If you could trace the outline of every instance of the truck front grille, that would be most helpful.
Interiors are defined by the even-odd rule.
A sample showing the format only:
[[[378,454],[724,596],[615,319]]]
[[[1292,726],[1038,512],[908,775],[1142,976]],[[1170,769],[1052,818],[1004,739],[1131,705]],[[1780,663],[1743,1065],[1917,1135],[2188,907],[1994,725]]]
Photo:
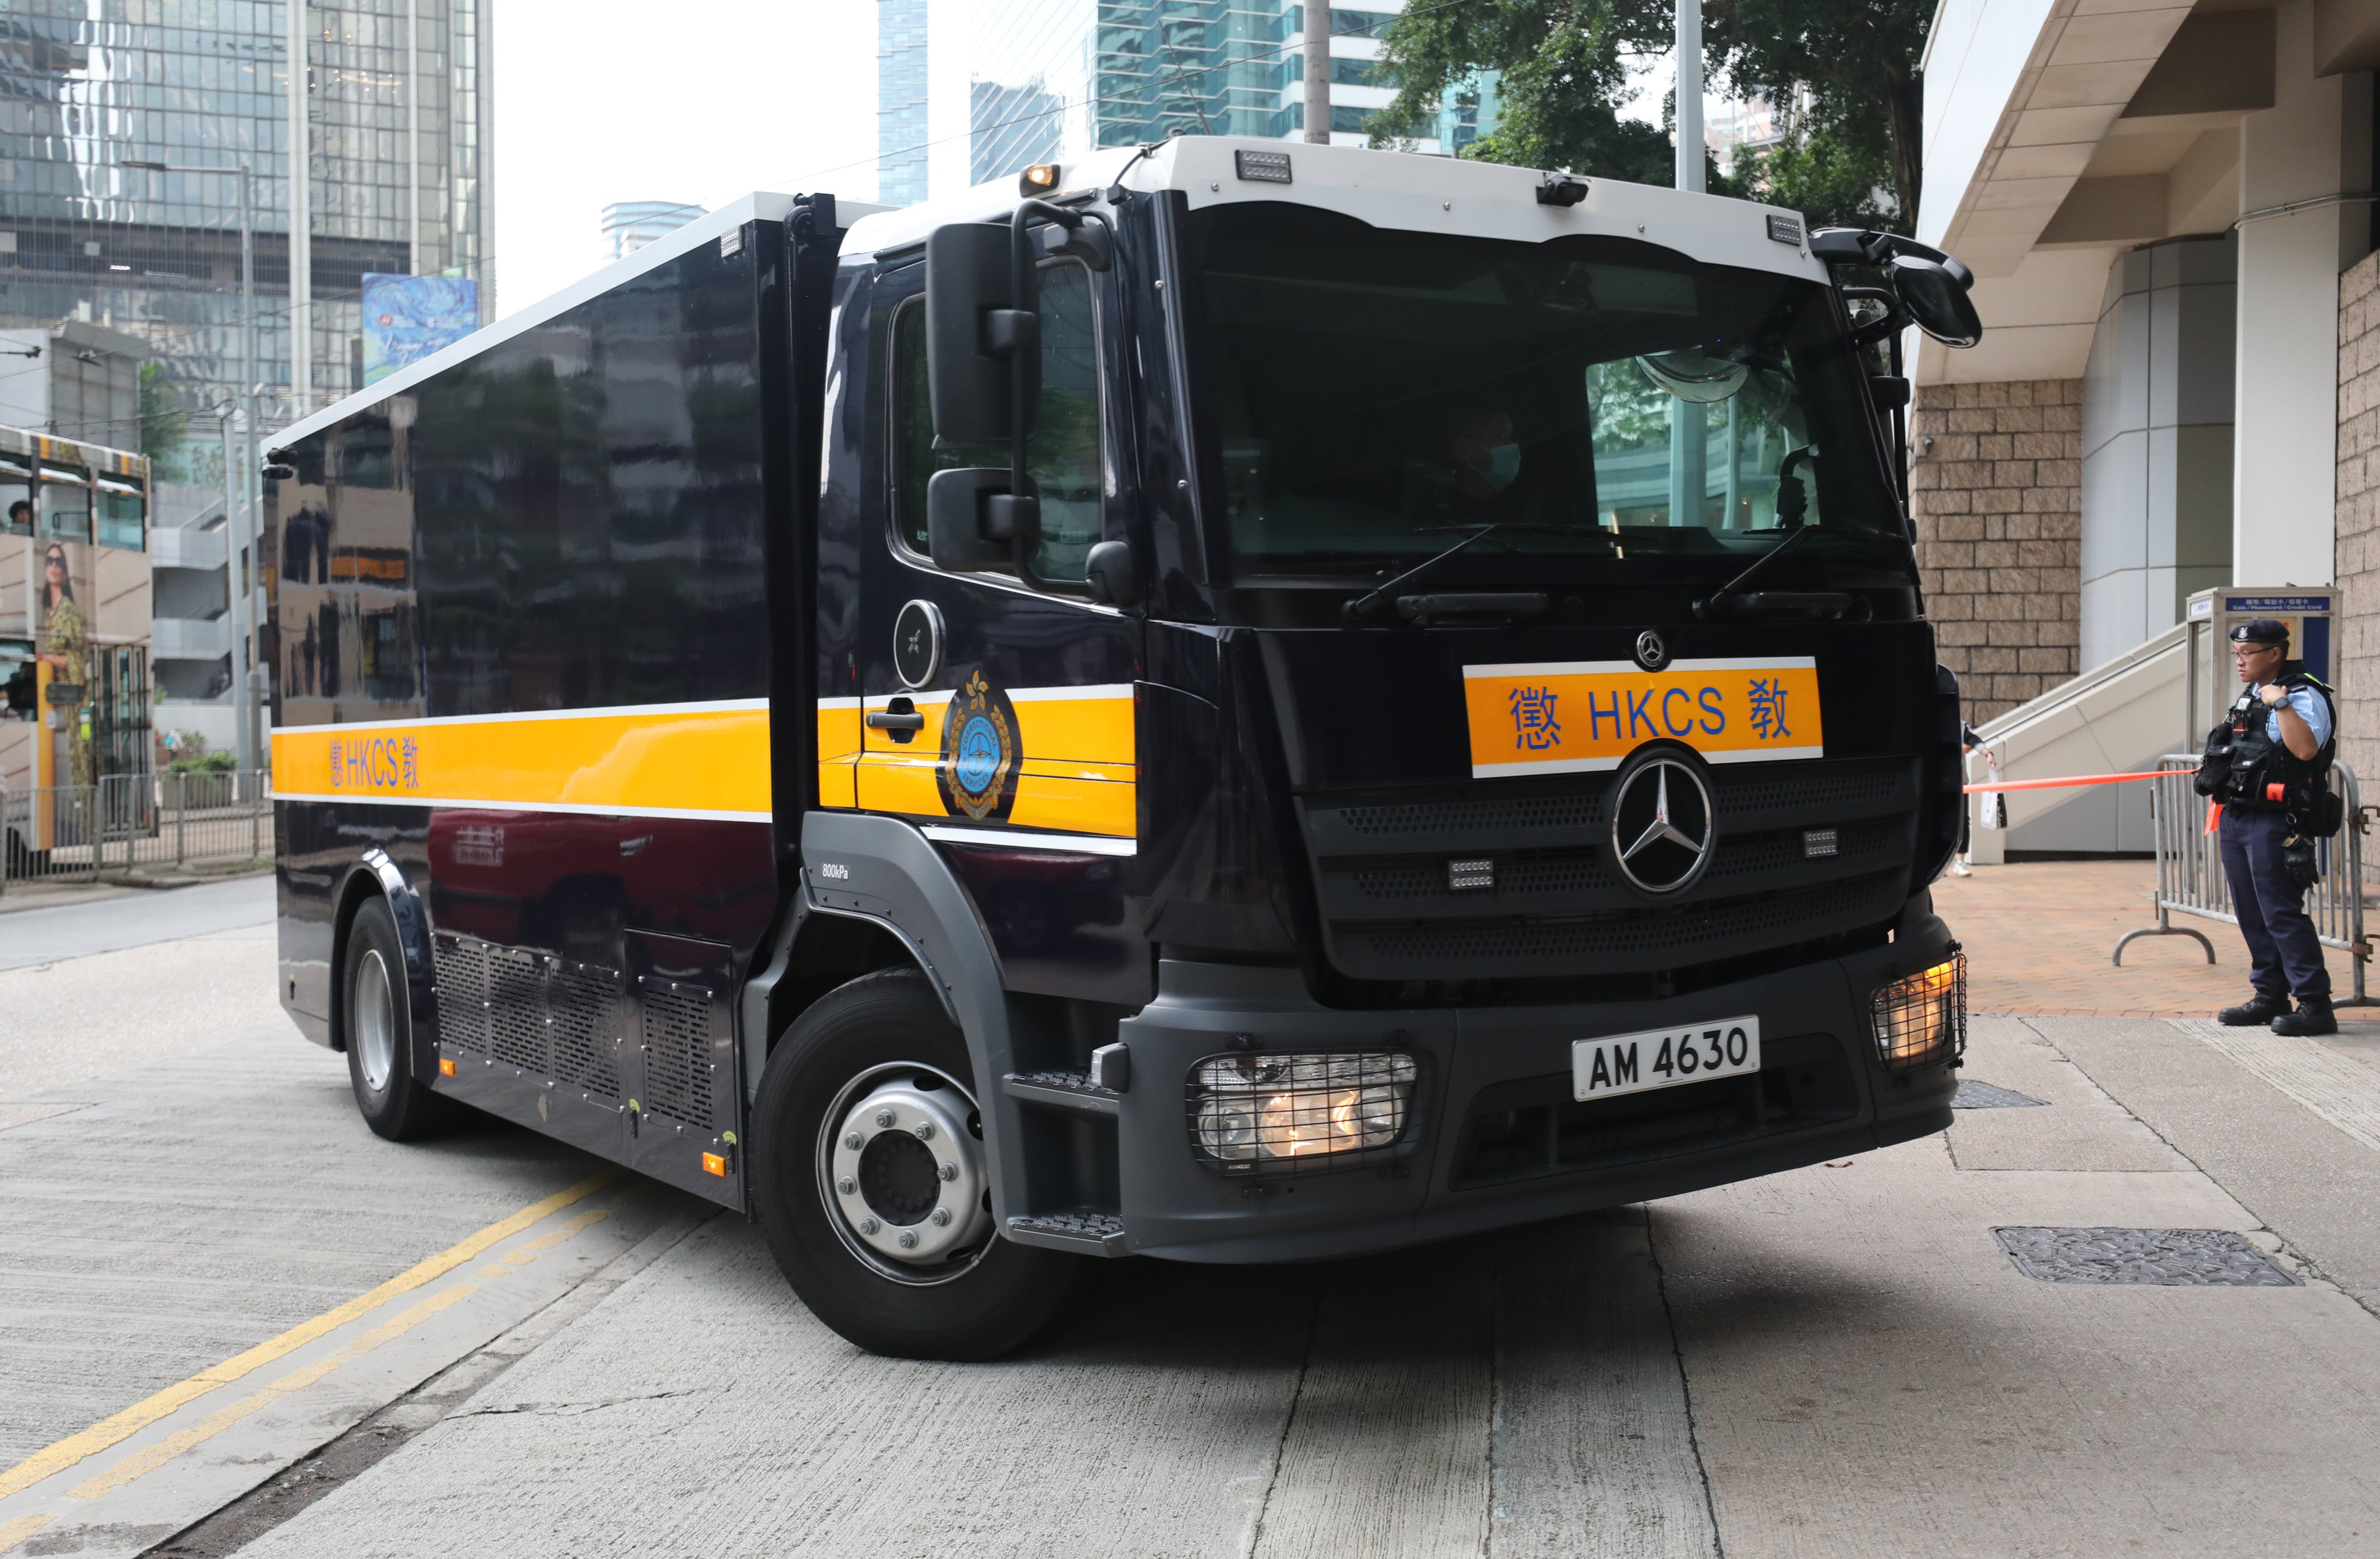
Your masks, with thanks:
[[[1633,890],[1610,866],[1604,808],[1611,774],[1475,785],[1422,793],[1309,795],[1299,798],[1300,821],[1314,861],[1329,956],[1340,974],[1365,980],[1511,980],[1630,973],[1671,968],[1830,936],[1890,919],[1908,895],[1918,797],[1915,764],[1903,761],[1820,761],[1710,772],[1718,828],[1711,866],[1695,887],[1675,901],[1652,901]],[[1491,886],[1469,886],[1484,860]],[[1830,834],[1829,848],[1814,855],[1813,835]]]

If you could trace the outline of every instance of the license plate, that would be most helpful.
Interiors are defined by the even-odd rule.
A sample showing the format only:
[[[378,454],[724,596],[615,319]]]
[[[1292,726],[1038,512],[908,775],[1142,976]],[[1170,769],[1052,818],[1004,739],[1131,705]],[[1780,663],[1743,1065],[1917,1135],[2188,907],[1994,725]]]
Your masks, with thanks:
[[[1694,1081],[1757,1072],[1761,1067],[1758,1017],[1750,1015],[1687,1028],[1575,1041],[1572,1047],[1574,1097],[1581,1101],[1628,1094]]]

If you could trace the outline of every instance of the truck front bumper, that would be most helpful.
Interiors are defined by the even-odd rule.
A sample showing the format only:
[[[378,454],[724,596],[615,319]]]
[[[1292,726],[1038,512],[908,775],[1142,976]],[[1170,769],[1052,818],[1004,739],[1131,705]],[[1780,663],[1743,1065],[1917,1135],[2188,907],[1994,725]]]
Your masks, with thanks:
[[[1954,1060],[1896,1073],[1882,1063],[1869,1017],[1875,991],[1955,956],[1948,928],[1931,915],[1909,919],[1893,944],[1658,1002],[1451,1009],[1345,1010],[1315,1005],[1296,971],[1173,961],[1161,963],[1158,1000],[1122,1025],[1132,1078],[1116,1105],[1123,1248],[1172,1259],[1231,1263],[1312,1259],[1366,1252],[1691,1191],[1909,1140],[1949,1126]],[[1327,1159],[1298,1164],[1299,1174],[1244,1172],[1208,1161],[1193,1146],[1190,1080],[1197,1062],[1221,1054],[1302,1052],[1409,1052],[1418,1063],[1410,1119],[1395,1149],[1342,1166]],[[1597,1036],[1678,1029],[1751,1014],[1761,1019],[1762,1072],[1648,1091],[1580,1110],[1571,1101],[1572,1042]]]

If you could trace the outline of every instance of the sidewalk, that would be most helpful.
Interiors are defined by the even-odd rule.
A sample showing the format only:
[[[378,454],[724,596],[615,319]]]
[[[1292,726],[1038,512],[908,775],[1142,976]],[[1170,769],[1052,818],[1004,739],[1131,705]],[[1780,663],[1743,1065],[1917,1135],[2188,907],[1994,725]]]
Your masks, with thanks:
[[[2143,938],[2126,947],[2122,968],[2111,965],[2111,951],[2123,932],[2155,925],[2155,864],[2148,859],[1980,865],[1971,879],[1946,877],[1933,886],[1935,907],[1968,949],[1971,1011],[2107,1017],[2204,1017],[2249,996],[2247,951],[2235,926],[2176,914],[2173,924],[2200,930],[2215,946],[2217,963],[2210,968],[2196,939],[2179,935]],[[2325,949],[2336,994],[2344,1001],[2352,992],[2352,960],[2342,950]]]

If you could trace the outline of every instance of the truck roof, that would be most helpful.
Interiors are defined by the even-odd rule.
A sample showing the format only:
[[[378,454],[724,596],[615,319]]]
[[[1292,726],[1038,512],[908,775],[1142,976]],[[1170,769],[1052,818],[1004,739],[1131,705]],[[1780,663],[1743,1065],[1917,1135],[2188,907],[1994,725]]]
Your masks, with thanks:
[[[1170,139],[1143,157],[1135,147],[1111,148],[1062,168],[1056,195],[1103,191],[1120,177],[1128,190],[1183,189],[1192,209],[1245,201],[1293,201],[1340,211],[1381,227],[1538,242],[1572,233],[1644,238],[1704,262],[1764,270],[1827,283],[1827,266],[1808,253],[1805,224],[1798,213],[1761,203],[1591,177],[1585,199],[1570,207],[1540,204],[1536,196],[1548,171],[1459,158],[1245,137],[1185,136]],[[535,327],[629,279],[756,220],[782,221],[792,212],[794,195],[761,190],[726,203],[629,255],[270,436],[275,447],[295,443],[487,348]],[[933,228],[947,223],[996,220],[1011,213],[1023,197],[1013,177],[917,205],[893,209],[837,200],[838,222],[847,228],[844,254],[885,253],[920,243]],[[1288,160],[1289,182],[1241,177],[1241,152]]]
[[[1240,137],[1182,136],[1166,140],[1144,158],[1134,147],[1111,148],[1061,168],[1056,194],[1103,190],[1119,178],[1128,190],[1184,190],[1191,209],[1246,201],[1293,201],[1345,213],[1378,226],[1536,242],[1572,233],[1645,238],[1707,262],[1777,272],[1825,284],[1828,268],[1807,252],[1805,224],[1795,211],[1749,201],[1593,177],[1580,203],[1564,208],[1537,202],[1548,171],[1445,156]],[[1013,211],[1022,197],[1013,176],[946,197],[867,217],[851,226],[844,253],[889,252],[923,240],[933,228],[950,222],[994,220]],[[1275,177],[1243,177],[1241,153],[1258,153]],[[1287,183],[1277,177],[1285,156]]]
[[[352,394],[269,436],[273,446],[285,446],[328,427],[492,346],[534,328],[630,279],[758,220],[782,222],[791,213],[796,196],[760,190],[734,200],[691,221],[628,256],[598,268],[562,289],[507,315],[371,385]],[[838,201],[837,221],[844,226],[883,207]]]

